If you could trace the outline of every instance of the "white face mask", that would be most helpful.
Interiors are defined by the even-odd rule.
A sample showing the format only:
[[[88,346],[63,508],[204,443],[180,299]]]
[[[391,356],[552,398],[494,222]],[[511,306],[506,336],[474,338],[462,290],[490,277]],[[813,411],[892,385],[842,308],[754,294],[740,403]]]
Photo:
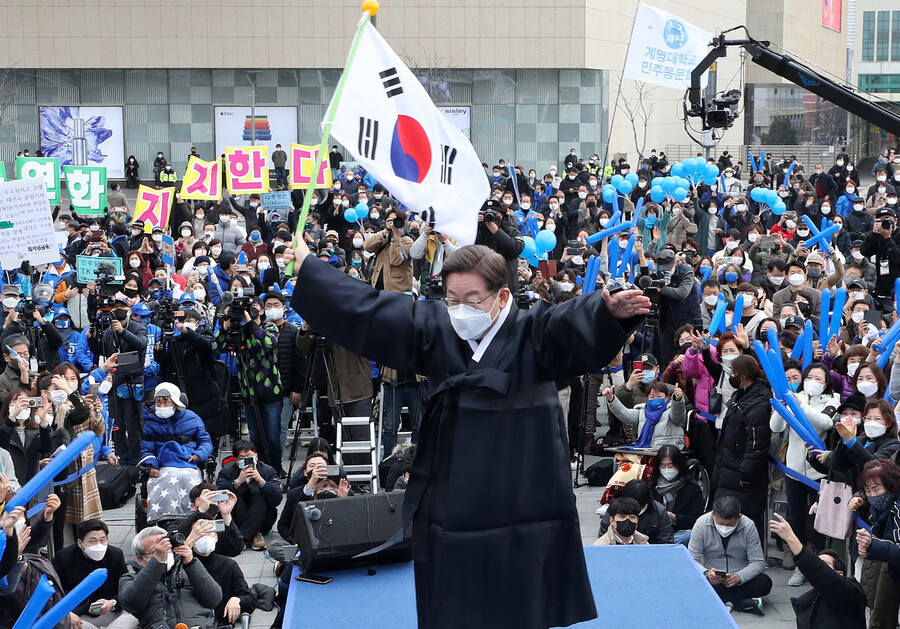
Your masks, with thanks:
[[[203,289],[194,289],[193,294],[196,300],[199,301],[205,299],[206,295],[206,291]],[[203,272],[201,275],[205,275]]]
[[[52,402],[55,406],[60,406],[65,403],[68,397],[66,392],[62,390],[54,390],[50,392],[50,398]]]
[[[257,266],[257,270],[261,272],[266,270],[270,268],[270,264],[267,262],[258,262]]]
[[[21,423],[30,418],[31,414],[31,410],[27,407],[14,416],[12,407],[10,407],[9,414],[10,418],[17,421]]]
[[[579,191],[578,196],[581,199],[585,199],[587,195],[587,193],[585,192],[580,192]]]
[[[604,227],[608,224],[609,220],[609,218],[603,218],[599,219],[599,224],[603,227]]]
[[[717,208],[715,205],[708,207],[708,213],[711,215],[715,216],[717,213]]]
[[[350,203],[351,202],[347,199],[343,199],[341,202],[342,207],[349,207]]]
[[[371,212],[370,216],[373,220],[377,220],[380,216],[381,215],[377,212]]]
[[[571,259],[572,264],[576,266],[581,266],[585,263],[584,262],[583,256],[576,256]]]
[[[215,246],[211,248],[211,253],[216,256],[218,256],[222,251],[222,247],[218,246]]]
[[[352,242],[353,246],[356,248],[360,248],[363,246],[364,240],[361,238],[354,238]]]
[[[877,439],[885,434],[887,427],[880,423],[868,421],[864,423],[864,431],[868,439]]]
[[[642,189],[646,188],[647,184],[647,182],[643,180],[642,180],[638,182],[638,186],[641,190]]]
[[[822,206],[820,209],[822,214],[826,215],[830,214],[831,210],[830,206],[825,205],[827,206]]]
[[[155,409],[155,413],[159,418],[163,419],[170,418],[174,415],[175,411],[175,406],[168,406],[164,407],[156,406]]]
[[[570,282],[559,282],[558,285],[562,291],[566,292],[571,291],[574,287],[574,285]]]
[[[864,207],[864,205],[862,204],[854,204],[853,207],[854,211],[860,212],[863,211]]]
[[[858,363],[851,363],[847,365],[847,372],[849,377],[854,377],[861,363],[857,362]]]
[[[523,210],[528,210],[531,208],[531,204],[526,202],[520,204],[520,208]]]
[[[728,537],[735,531],[737,527],[736,525],[728,526],[715,523],[715,527],[720,536],[724,537]]]
[[[108,380],[103,380],[105,381],[101,382],[98,388],[98,392],[101,394],[108,394],[112,387],[112,382]]]
[[[733,355],[722,355],[721,359],[724,365],[730,367],[731,365],[737,357],[739,355],[735,354],[731,354]]]
[[[136,258],[132,258],[129,262],[129,266],[132,268],[136,268],[140,267],[141,263],[141,261],[140,260]]]
[[[194,549],[199,553],[205,555],[212,553],[214,550],[216,545],[217,539],[209,536],[202,537],[194,543]]]
[[[705,303],[710,307],[713,307],[717,305],[719,299],[718,295],[708,295],[703,298]]]
[[[862,311],[858,311],[851,314],[851,318],[853,322],[858,324],[862,322],[864,318],[864,312]]]
[[[857,388],[860,393],[867,398],[873,396],[877,393],[878,389],[878,384],[874,382],[863,381],[857,383]]]
[[[490,328],[494,321],[490,313],[466,304],[461,304],[448,307],[448,313],[450,317],[451,324],[458,336],[464,340],[475,340],[481,338]],[[499,292],[491,306],[491,310],[499,298]]]
[[[748,241],[752,243],[756,243],[760,235],[756,232],[752,232],[748,234]]]
[[[193,322],[188,322],[184,323],[184,326],[187,330],[196,331],[198,327],[197,323]]]
[[[785,222],[785,226],[790,230],[794,229],[796,227],[797,223],[793,220],[786,220]]]
[[[663,478],[668,481],[674,480],[678,475],[678,470],[675,468],[666,468],[664,469],[660,469],[660,473]]]
[[[804,275],[801,273],[794,273],[789,276],[788,280],[791,285],[797,287],[795,286],[800,286],[804,283],[805,279]]]
[[[859,251],[855,251],[851,252],[852,257],[856,260],[861,260],[864,258],[863,254]]]
[[[6,308],[11,309],[15,308],[19,304],[19,299],[16,297],[6,297],[2,299],[2,303]]]
[[[732,251],[738,247],[739,243],[732,241],[726,241],[725,246],[726,250],[731,251]]]
[[[266,309],[265,312],[267,320],[272,321],[277,321],[282,319],[284,315],[284,308],[283,307],[279,308],[274,308]]]
[[[681,208],[679,207],[674,207],[672,210],[672,214],[675,216],[677,216],[681,214]]]
[[[812,380],[808,379],[804,381],[803,388],[806,393],[810,396],[817,396],[822,394],[824,390],[825,385],[819,382]]]
[[[88,558],[94,561],[101,561],[104,557],[107,551],[108,547],[106,544],[97,544],[84,547],[83,552]]]
[[[231,225],[237,225],[238,221],[239,220],[235,217],[231,217],[229,221]]]

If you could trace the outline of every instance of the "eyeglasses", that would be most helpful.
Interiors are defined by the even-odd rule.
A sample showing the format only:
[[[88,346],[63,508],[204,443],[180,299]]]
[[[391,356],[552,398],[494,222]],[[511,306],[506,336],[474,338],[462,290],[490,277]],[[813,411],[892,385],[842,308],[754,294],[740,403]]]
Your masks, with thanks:
[[[457,306],[463,304],[473,307],[477,307],[493,295],[493,293],[489,293],[484,299],[478,300],[464,301],[451,298],[444,298],[443,300],[447,305],[448,307]]]

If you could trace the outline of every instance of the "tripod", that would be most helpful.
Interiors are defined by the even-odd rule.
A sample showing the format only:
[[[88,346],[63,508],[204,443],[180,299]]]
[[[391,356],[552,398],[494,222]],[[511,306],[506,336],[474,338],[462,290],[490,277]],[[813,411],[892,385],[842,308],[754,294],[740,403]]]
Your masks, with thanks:
[[[319,395],[318,391],[313,383],[313,379],[317,365],[321,364],[325,367],[327,391],[334,405],[333,420],[337,427],[343,417],[343,404],[340,398],[332,352],[324,336],[310,332],[313,339],[314,349],[312,357],[308,360],[304,383],[304,388],[301,395],[301,409],[306,407],[308,400],[311,406],[317,404]],[[292,444],[287,475],[289,482],[297,455],[297,450],[300,442],[299,435],[299,425],[302,415],[302,409],[295,427],[294,439]]]

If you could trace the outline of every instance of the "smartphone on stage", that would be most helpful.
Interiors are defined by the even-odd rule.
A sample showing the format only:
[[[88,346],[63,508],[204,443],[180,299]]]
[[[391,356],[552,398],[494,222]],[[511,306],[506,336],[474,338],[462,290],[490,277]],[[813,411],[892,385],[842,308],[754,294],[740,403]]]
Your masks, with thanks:
[[[297,576],[296,580],[322,585],[327,584],[333,581],[333,578],[327,576],[305,573]]]

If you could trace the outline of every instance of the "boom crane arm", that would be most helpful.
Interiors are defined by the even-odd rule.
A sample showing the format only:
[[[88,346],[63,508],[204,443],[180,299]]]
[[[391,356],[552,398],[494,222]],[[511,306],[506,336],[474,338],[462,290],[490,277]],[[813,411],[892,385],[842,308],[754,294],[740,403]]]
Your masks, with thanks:
[[[726,56],[728,47],[739,46],[746,50],[754,63],[799,86],[891,133],[900,136],[900,117],[884,107],[867,99],[845,86],[825,77],[791,57],[775,52],[769,48],[769,42],[751,39],[727,40],[724,33],[714,38],[712,44],[713,48],[691,73],[691,85],[687,92],[690,105],[687,115],[702,118],[704,129],[727,127],[734,121],[732,116],[726,125],[721,122],[728,116],[709,115],[725,112],[721,109],[711,109],[702,97],[700,82],[702,75],[717,59]]]

